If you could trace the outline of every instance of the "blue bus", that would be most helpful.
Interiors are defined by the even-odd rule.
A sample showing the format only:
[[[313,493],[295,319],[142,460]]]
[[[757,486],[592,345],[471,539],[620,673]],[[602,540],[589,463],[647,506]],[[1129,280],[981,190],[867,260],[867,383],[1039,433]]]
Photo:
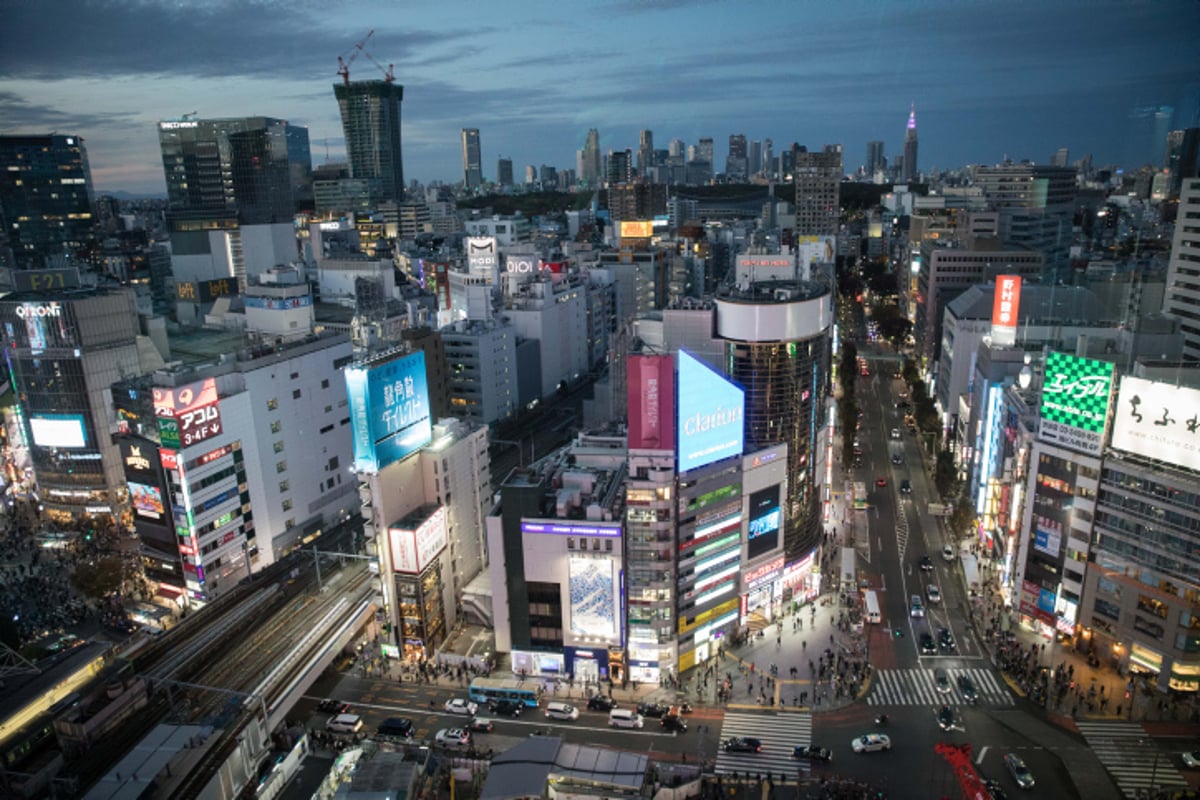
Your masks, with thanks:
[[[543,693],[542,685],[535,681],[519,681],[515,678],[496,678],[478,677],[472,680],[469,689],[469,700],[481,704],[485,704],[503,700],[510,700],[519,702],[528,707],[538,707]]]

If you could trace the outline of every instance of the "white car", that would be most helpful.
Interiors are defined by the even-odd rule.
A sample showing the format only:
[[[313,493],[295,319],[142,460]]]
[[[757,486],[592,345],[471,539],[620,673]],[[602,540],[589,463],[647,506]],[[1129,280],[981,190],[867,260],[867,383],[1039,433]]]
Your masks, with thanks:
[[[445,747],[464,748],[469,746],[471,740],[469,731],[459,728],[451,728],[449,729],[441,729],[436,733],[435,740],[437,744]]]
[[[1200,767],[1200,751],[1187,751],[1182,754],[1183,764],[1189,768],[1195,768]]]
[[[950,545],[945,545],[942,550],[942,554],[943,560],[949,563],[956,561],[956,554],[954,548]]]
[[[891,742],[890,737],[885,734],[879,733],[870,733],[852,739],[852,748],[855,753],[861,753],[891,750]]]
[[[900,430],[896,427],[892,428],[890,434],[892,440],[897,440],[901,438]]]
[[[477,704],[473,702],[459,698],[455,698],[446,702],[444,708],[445,712],[452,714],[467,716],[474,716],[478,708]]]
[[[932,584],[927,587],[927,599],[930,604],[940,603],[942,599],[939,588],[935,585]]]

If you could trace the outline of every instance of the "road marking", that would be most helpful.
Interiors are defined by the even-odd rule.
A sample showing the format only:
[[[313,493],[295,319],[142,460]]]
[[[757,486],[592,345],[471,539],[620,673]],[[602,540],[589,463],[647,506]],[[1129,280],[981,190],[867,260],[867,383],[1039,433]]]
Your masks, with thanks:
[[[981,764],[990,746],[985,744],[979,751],[975,763],[977,765]]]

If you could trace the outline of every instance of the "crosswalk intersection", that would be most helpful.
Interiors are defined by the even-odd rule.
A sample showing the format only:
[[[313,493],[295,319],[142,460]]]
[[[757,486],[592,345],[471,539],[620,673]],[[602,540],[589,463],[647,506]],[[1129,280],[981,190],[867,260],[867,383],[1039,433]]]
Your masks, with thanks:
[[[950,683],[949,692],[939,692],[936,685],[934,670],[927,668],[906,668],[902,669],[879,669],[874,672],[867,702],[871,705],[883,706],[902,705],[966,705],[970,702],[963,697],[957,681],[960,676],[970,677],[978,695],[977,704],[1009,706],[1014,704],[1012,693],[992,670],[985,668],[946,669]]]
[[[715,771],[722,774],[738,773],[787,775],[795,777],[797,770],[806,771],[810,768],[807,762],[795,760],[792,755],[795,746],[806,746],[812,743],[812,714],[805,712],[787,713],[726,713],[720,733],[721,742],[739,736],[758,738],[762,743],[762,752],[725,752],[722,747],[718,752]]]
[[[1139,723],[1111,721],[1076,722],[1080,732],[1085,738],[1089,747],[1110,774],[1124,796],[1135,797],[1140,790],[1182,788],[1189,784],[1174,766],[1169,753],[1162,752]]]

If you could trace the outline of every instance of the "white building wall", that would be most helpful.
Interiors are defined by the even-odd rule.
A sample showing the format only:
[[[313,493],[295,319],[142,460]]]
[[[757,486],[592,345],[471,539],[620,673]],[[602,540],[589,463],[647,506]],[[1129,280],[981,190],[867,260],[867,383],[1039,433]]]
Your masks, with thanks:
[[[299,258],[299,249],[294,227],[291,222],[256,225],[247,225],[240,228],[242,254],[246,279],[253,279],[276,266],[291,263]]]
[[[584,287],[577,287],[560,295],[550,298],[541,307],[526,309],[508,309],[504,314],[513,322],[518,336],[538,341],[540,350],[542,371],[542,397],[552,397],[561,381],[569,381],[588,370],[588,353],[587,305]]]

